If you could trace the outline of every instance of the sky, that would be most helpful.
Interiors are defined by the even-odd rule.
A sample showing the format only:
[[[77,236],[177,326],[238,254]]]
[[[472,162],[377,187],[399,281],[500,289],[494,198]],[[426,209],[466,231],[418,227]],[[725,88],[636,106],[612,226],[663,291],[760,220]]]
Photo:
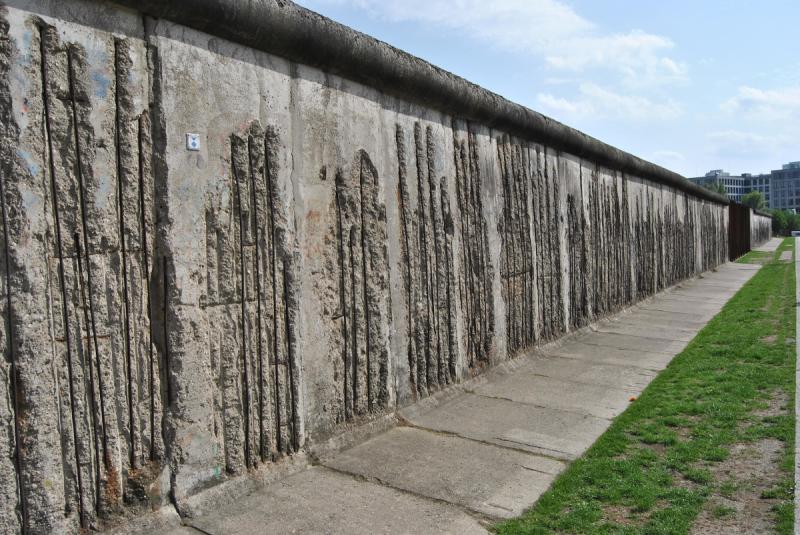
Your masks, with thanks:
[[[375,0],[298,0],[301,5],[404,50],[508,98],[627,151],[689,177],[700,176],[712,169],[724,169],[735,174],[768,172],[788,162],[800,160],[800,0]]]

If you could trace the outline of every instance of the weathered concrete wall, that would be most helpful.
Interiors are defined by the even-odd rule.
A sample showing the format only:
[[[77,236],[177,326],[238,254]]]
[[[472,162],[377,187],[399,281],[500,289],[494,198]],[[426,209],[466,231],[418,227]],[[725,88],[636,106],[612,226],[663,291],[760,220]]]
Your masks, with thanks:
[[[390,412],[722,262],[727,258],[727,209],[724,203],[666,172],[532,113],[553,135],[526,134],[435,105],[436,101],[363,83],[137,11],[88,0],[12,0],[0,12],[0,195],[3,199],[0,273],[2,361],[0,365],[0,531],[41,533],[73,531],[136,508],[173,503],[182,511],[187,497],[228,478],[281,463],[356,426]],[[200,134],[200,151],[186,150],[185,134]],[[264,2],[273,9],[298,10],[292,4]],[[361,35],[352,42],[382,47]]]
[[[765,212],[761,212],[757,210],[751,210],[750,219],[750,226],[751,248],[757,247],[769,241],[772,237],[772,216]]]

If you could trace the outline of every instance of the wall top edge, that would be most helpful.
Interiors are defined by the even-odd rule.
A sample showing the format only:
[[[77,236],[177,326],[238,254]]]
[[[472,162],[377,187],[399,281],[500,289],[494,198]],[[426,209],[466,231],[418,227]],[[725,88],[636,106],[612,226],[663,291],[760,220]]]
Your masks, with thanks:
[[[113,0],[117,4],[246,46],[317,68],[454,116],[478,122],[552,147],[592,161],[600,165],[669,186],[712,202],[728,204],[727,198],[688,181],[681,175],[616,148],[586,134],[500,96],[417,57],[286,0]]]

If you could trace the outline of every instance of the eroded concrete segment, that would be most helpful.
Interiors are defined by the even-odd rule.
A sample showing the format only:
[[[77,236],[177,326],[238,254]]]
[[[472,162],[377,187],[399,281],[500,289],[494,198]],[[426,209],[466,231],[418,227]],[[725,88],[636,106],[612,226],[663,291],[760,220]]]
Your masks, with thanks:
[[[408,425],[390,430],[321,461],[323,465],[295,474],[265,486],[249,487],[246,496],[203,508],[188,524],[207,533],[293,532],[364,533],[482,533],[489,520],[516,516],[535,503],[569,462],[583,454],[629,404],[753,274],[759,266],[727,265],[718,271],[686,283],[595,324],[563,340],[532,351],[500,365],[464,385],[431,396],[398,413]],[[698,291],[715,297],[706,302],[697,298]],[[652,310],[671,302],[675,311]]]
[[[471,510],[495,517],[513,517],[522,513],[526,504],[534,503],[564,468],[564,463],[554,459],[496,447],[456,437],[408,427],[399,427],[339,455],[325,465],[333,468],[379,481],[391,486],[463,506]]]
[[[168,504],[191,516],[194,496],[235,480],[251,478],[341,438],[357,426],[392,416],[395,410],[437,393],[720,264],[728,257],[728,201],[673,174],[511,103],[408,55],[288,2],[125,1],[132,9],[97,0],[3,0],[0,10],[0,319],[0,533],[71,533],[95,529]],[[636,361],[642,345],[661,345],[650,366],[661,366],[674,349],[662,334],[633,342],[625,360]],[[610,333],[602,352],[615,352],[617,335]],[[563,447],[575,454],[588,437],[570,443]],[[546,442],[563,437],[554,424]],[[298,48],[296,36],[315,36]]]
[[[456,507],[409,494],[374,483],[361,480],[321,467],[316,467],[294,475],[241,498],[224,510],[188,521],[190,525],[210,535],[239,535],[259,533],[334,533],[360,534],[391,533],[450,533],[483,534],[487,532],[479,521]]]

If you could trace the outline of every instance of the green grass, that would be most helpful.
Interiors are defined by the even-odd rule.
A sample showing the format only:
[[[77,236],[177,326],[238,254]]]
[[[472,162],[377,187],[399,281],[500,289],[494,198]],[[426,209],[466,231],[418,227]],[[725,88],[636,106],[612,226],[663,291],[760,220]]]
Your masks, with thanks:
[[[584,456],[573,463],[541,498],[535,507],[517,518],[495,526],[495,531],[503,535],[561,533],[626,534],[686,534],[711,495],[733,496],[740,487],[735,479],[715,479],[713,467],[728,458],[733,444],[753,443],[769,437],[782,441],[786,450],[780,467],[782,483],[767,493],[779,503],[772,509],[777,532],[791,534],[793,519],[794,382],[795,378],[795,290],[794,263],[777,262],[780,252],[794,247],[788,238],[752,279],[736,295],[609,428]],[[761,416],[770,399],[782,393],[788,400],[788,409],[775,416]],[[712,517],[733,514],[724,507],[710,510]]]

